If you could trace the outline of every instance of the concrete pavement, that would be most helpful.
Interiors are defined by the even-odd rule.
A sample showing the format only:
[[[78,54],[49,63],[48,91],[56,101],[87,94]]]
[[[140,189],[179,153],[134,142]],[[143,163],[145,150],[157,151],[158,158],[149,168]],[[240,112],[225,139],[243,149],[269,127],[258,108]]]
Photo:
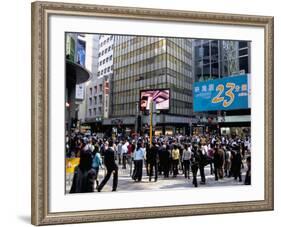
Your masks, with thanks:
[[[163,175],[158,175],[158,181],[154,183],[154,177],[152,177],[152,181],[150,183],[148,177],[146,174],[146,170],[147,169],[143,168],[143,176],[141,182],[135,182],[130,176],[130,170],[127,166],[127,169],[122,169],[122,166],[119,166],[118,177],[118,183],[117,192],[125,192],[139,190],[158,190],[181,189],[190,189],[194,188],[192,181],[192,175],[190,172],[190,179],[185,178],[180,169],[177,177],[170,176],[169,178],[164,178]],[[246,169],[242,169],[242,183],[237,180],[235,181],[233,177],[230,178],[226,177],[217,181],[215,181],[215,176],[210,174],[210,167],[206,166],[205,168],[206,182],[205,186],[200,184],[200,175],[198,170],[197,180],[198,182],[198,187],[216,187],[227,186],[244,185],[244,181],[245,177]],[[101,193],[106,192],[111,192],[112,186],[113,177],[112,176],[104,187]],[[106,172],[105,168],[99,171],[99,182],[101,182]],[[66,185],[66,193],[68,193],[70,189],[70,185],[68,182]]]

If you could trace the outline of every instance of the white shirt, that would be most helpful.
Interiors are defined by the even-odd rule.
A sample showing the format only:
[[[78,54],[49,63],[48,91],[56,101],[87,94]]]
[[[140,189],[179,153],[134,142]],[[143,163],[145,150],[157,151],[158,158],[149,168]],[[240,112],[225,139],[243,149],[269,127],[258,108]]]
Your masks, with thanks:
[[[203,155],[207,154],[208,153],[208,149],[207,145],[204,145],[202,148]]]
[[[117,150],[118,154],[121,154],[122,152],[122,143],[119,143],[117,146]]]
[[[185,149],[183,150],[182,159],[183,160],[190,160],[191,158],[191,153],[192,155],[191,149],[189,146],[187,150]]]
[[[85,152],[86,150],[90,150],[92,153],[94,149],[94,146],[91,144],[86,144],[84,148]]]
[[[121,155],[126,154],[127,154],[128,150],[126,143],[122,146]]]

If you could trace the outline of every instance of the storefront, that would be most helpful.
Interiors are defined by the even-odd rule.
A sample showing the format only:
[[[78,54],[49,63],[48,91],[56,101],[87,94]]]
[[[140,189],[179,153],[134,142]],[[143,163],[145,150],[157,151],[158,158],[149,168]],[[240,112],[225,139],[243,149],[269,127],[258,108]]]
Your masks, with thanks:
[[[251,116],[249,115],[244,115],[240,116],[226,116],[223,120],[219,118],[219,127],[221,135],[227,135],[236,136],[234,135],[243,136],[241,137],[252,134],[251,133]]]
[[[221,135],[238,136],[243,137],[247,136],[251,134],[251,130],[250,127],[223,127],[221,128],[220,129]]]

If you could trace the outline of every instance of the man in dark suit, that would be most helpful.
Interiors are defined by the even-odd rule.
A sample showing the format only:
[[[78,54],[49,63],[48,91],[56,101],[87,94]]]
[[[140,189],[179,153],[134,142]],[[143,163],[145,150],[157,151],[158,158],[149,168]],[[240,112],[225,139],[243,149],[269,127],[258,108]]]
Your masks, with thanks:
[[[214,158],[214,167],[215,179],[217,182],[219,178],[222,179],[224,174],[223,175],[223,170],[225,158],[225,152],[222,147],[221,144],[219,144],[215,147]]]
[[[156,145],[156,142],[154,141],[153,140],[152,145],[148,150],[146,156],[147,161],[149,166],[149,180],[150,182],[153,174],[153,169],[154,171],[154,180],[156,183],[158,176],[158,165],[159,153],[159,149]]]
[[[104,163],[107,170],[107,174],[106,175],[97,189],[99,193],[110,178],[111,174],[113,174],[113,186],[112,191],[116,191],[118,182],[118,167],[116,163],[115,162],[115,153],[113,147],[113,141],[110,140],[108,149],[105,151],[104,156]]]
[[[242,182],[241,170],[242,164],[242,157],[240,151],[240,147],[238,145],[234,145],[233,147],[232,160],[232,169],[234,178],[236,181],[238,177],[239,178],[239,182]]]

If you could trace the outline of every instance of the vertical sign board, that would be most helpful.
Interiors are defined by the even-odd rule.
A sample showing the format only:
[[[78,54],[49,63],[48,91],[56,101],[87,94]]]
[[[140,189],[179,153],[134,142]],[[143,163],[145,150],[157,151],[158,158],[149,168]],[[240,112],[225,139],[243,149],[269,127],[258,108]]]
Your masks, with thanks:
[[[243,75],[231,76],[220,79],[212,80],[201,82],[195,82],[193,86],[193,106],[194,112],[213,111],[224,110],[245,109],[250,108],[250,75]]]
[[[84,83],[82,84],[77,84],[75,90],[75,99],[78,100],[84,100],[84,93],[85,89],[85,85]]]
[[[70,56],[69,57],[69,61],[70,60],[73,62],[75,62],[75,41],[73,37],[71,37],[68,33],[66,36],[66,55]]]
[[[109,116],[109,82],[110,81],[106,80],[104,82],[104,116],[103,116],[106,120]]]

